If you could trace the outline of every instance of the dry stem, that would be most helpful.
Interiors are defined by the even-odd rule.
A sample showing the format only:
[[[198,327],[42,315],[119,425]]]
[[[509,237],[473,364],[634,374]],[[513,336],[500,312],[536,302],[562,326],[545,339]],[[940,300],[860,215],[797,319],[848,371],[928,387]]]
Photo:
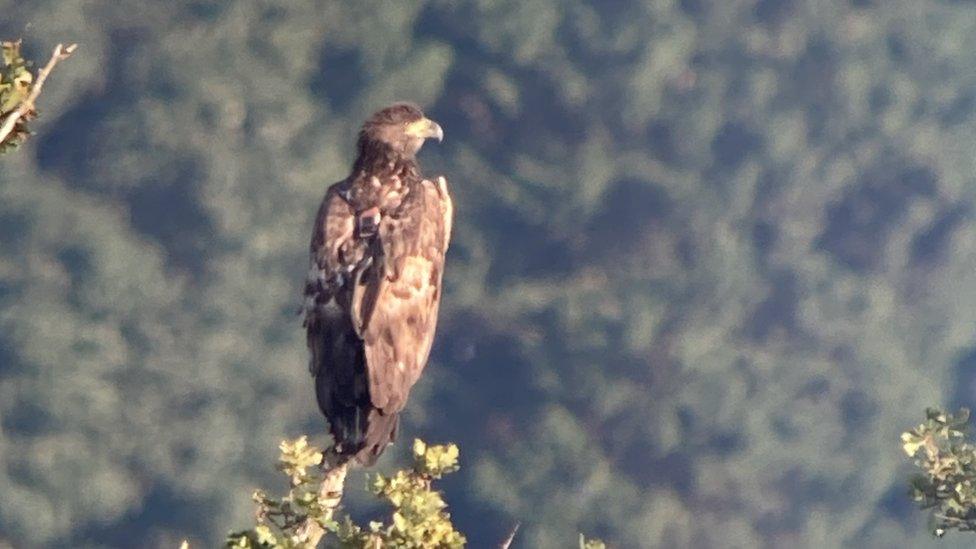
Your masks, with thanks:
[[[348,463],[338,464],[330,451],[325,457],[323,464],[325,475],[320,486],[319,493],[319,500],[327,510],[325,518],[328,520],[332,519],[334,512],[339,505],[343,496],[344,484],[348,468]],[[308,518],[297,530],[298,536],[306,543],[305,547],[315,548],[319,542],[326,532],[316,520]]]
[[[521,522],[517,522],[512,529],[509,535],[502,543],[498,549],[509,549],[521,525]]]
[[[69,57],[77,49],[77,44],[72,44],[66,47],[59,43],[55,48],[50,59],[43,69],[41,69],[36,80],[33,84],[29,96],[13,111],[5,118],[0,129],[0,143],[4,142],[12,131],[19,120],[34,110],[34,104],[41,91],[43,85],[51,71],[57,63]]]

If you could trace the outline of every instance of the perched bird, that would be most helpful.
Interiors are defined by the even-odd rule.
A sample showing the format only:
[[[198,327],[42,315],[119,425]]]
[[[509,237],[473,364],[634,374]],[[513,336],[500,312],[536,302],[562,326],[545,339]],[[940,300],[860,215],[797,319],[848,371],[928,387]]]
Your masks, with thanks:
[[[453,210],[444,177],[431,181],[423,177],[415,156],[428,138],[443,140],[442,128],[411,103],[396,103],[375,113],[364,123],[358,136],[357,157],[348,178],[329,186],[315,219],[310,246],[311,265],[304,291],[304,321],[317,402],[328,422],[341,463],[353,460],[371,466],[396,436],[399,416],[428,359],[435,333],[445,258],[451,230]]]

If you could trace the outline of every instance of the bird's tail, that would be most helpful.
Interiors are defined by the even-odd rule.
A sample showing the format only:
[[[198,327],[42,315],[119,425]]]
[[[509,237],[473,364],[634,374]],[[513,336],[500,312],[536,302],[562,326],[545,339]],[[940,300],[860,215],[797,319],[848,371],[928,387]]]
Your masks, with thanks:
[[[353,459],[366,466],[372,465],[389,444],[395,440],[398,430],[399,418],[397,412],[385,412],[374,407],[369,392],[369,383],[362,343],[353,329],[348,324],[335,322],[322,322],[310,327],[308,335],[308,344],[311,354],[309,367],[315,378],[316,397],[319,407],[328,420],[335,445],[334,453],[340,464]]]
[[[319,405],[329,421],[329,427],[335,444],[334,453],[339,464],[353,459],[364,466],[372,466],[385,449],[396,440],[399,424],[399,416],[398,412],[386,413],[372,406],[367,393],[352,403],[343,403],[338,399],[333,397],[331,385],[320,376],[316,381],[317,397]]]
[[[383,452],[396,438],[399,425],[399,413],[385,414],[376,408],[362,414],[351,414],[334,417],[333,422],[330,426],[335,442],[334,452],[338,463],[344,463],[353,459],[364,467],[372,466]]]
[[[387,447],[395,441],[399,426],[399,413],[384,413],[376,408],[370,411],[361,447],[355,456],[356,461],[365,466],[372,466]]]

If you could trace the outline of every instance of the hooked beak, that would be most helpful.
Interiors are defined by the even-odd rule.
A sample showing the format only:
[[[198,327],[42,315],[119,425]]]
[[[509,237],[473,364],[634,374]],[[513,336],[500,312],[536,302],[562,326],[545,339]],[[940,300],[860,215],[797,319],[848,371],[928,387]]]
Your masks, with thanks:
[[[443,141],[444,134],[442,129],[440,125],[433,121],[429,119],[429,137],[436,139],[439,143]]]
[[[439,142],[442,142],[444,135],[443,131],[439,124],[427,118],[423,118],[409,125],[407,133],[413,136],[427,139],[431,138],[435,139]]]

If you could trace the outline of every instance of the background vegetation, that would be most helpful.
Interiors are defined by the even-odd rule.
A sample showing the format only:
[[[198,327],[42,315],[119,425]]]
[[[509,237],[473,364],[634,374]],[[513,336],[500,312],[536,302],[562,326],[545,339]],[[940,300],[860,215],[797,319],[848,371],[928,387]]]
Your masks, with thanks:
[[[0,165],[0,545],[99,546],[219,544],[227,531],[249,522],[253,487],[276,485],[270,465],[280,438],[325,431],[314,405],[296,311],[312,215],[326,185],[347,174],[355,129],[367,113],[394,99],[415,99],[445,128],[447,140],[423,151],[428,172],[448,175],[458,213],[438,345],[406,417],[402,441],[380,467],[406,462],[412,437],[460,443],[465,467],[443,481],[455,524],[475,548],[498,542],[520,520],[523,547],[572,547],[580,530],[620,547],[968,546],[964,537],[933,541],[903,481],[912,467],[895,441],[927,404],[973,405],[976,376],[976,217],[974,213],[976,8],[964,0],[524,0],[411,2],[0,0],[0,38],[24,37],[27,57],[43,61],[56,40],[79,43],[81,51],[53,74],[32,127],[39,134]]]

